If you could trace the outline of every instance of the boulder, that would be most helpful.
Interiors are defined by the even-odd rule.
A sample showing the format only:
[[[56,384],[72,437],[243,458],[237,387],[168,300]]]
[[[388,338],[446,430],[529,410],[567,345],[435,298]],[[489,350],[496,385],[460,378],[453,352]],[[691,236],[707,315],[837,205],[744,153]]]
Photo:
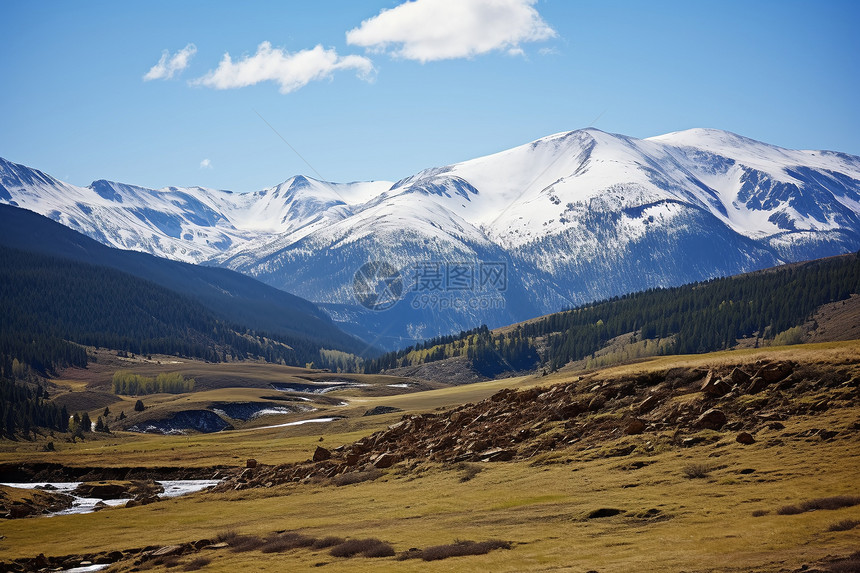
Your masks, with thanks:
[[[719,397],[728,393],[731,389],[730,385],[718,377],[713,371],[709,371],[701,388],[701,391],[707,395],[713,397]]]
[[[634,419],[628,423],[623,432],[628,435],[634,435],[641,434],[645,429],[646,425],[642,420]]]
[[[736,440],[737,442],[744,445],[749,445],[755,443],[755,439],[750,433],[746,432],[741,432],[737,435]]]
[[[702,429],[720,430],[727,420],[726,415],[720,410],[712,408],[701,414],[694,423],[695,427]]]
[[[786,362],[779,362],[762,366],[758,371],[755,376],[764,379],[767,384],[770,384],[781,381],[793,372],[793,368],[791,364]]]
[[[248,459],[246,462],[246,466],[244,467],[252,469],[257,467],[257,463],[258,463],[256,459]]]
[[[373,466],[377,469],[385,469],[390,467],[399,461],[399,457],[395,454],[391,452],[385,452],[372,457],[371,458],[371,462]]]
[[[752,380],[751,376],[739,368],[735,367],[732,371],[729,377],[734,384],[740,386],[746,386]]]
[[[770,383],[763,378],[756,376],[752,381],[747,389],[750,394],[757,394],[766,388],[767,388]]]
[[[312,458],[314,462],[318,462],[330,459],[332,454],[328,449],[318,446],[315,451]]]
[[[151,553],[150,554],[151,557],[162,557],[176,555],[181,554],[184,548],[180,545],[169,545],[158,548]]]
[[[78,485],[73,492],[74,495],[85,498],[112,499],[119,499],[132,496],[130,489],[131,484],[119,482],[106,482],[84,482]]]

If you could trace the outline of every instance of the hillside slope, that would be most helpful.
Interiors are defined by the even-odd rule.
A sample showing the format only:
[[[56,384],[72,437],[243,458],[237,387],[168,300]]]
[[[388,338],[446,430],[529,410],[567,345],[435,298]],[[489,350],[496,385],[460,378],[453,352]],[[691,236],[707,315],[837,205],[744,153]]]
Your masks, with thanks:
[[[357,353],[367,350],[367,345],[338,329],[326,314],[311,302],[264,284],[244,275],[225,269],[195,265],[156,257],[145,253],[110,248],[66,227],[30,211],[0,204],[0,245],[59,258],[113,268],[151,282],[191,298],[222,319],[246,326],[257,331],[307,339],[321,346]]]

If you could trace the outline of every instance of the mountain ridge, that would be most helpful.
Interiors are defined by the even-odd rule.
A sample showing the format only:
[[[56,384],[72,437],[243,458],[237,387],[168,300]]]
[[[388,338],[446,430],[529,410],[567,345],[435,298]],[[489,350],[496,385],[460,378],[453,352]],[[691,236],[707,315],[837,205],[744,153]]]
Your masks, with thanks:
[[[422,171],[398,181],[334,184],[299,175],[266,190],[240,194],[196,188],[166,188],[158,191],[100,181],[84,189],[31,175],[23,167],[7,176],[7,162],[0,163],[0,202],[18,203],[109,244],[175,258],[231,268],[320,304],[348,331],[366,338],[387,329],[379,343],[386,347],[487,324],[492,328],[585,302],[652,287],[665,287],[860,249],[860,158],[838,152],[789,150],[717,129],[692,129],[640,140],[591,128],[555,134],[484,157]],[[507,273],[503,308],[417,308],[420,265],[471,264],[473,275],[483,261],[503,264]],[[354,294],[353,275],[368,261],[387,261],[400,272],[404,289],[400,304],[382,313],[363,307]],[[467,290],[466,304],[487,302],[486,292]],[[442,289],[446,305],[463,293]]]

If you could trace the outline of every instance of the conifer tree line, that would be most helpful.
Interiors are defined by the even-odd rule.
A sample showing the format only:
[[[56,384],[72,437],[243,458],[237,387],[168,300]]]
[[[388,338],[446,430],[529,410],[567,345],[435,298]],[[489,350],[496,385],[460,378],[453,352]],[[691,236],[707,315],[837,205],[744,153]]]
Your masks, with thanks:
[[[88,361],[85,345],[141,355],[157,354],[176,355],[216,362],[260,358],[269,362],[303,366],[309,363],[324,366],[326,361],[320,354],[320,342],[314,340],[257,332],[222,320],[196,301],[157,285],[110,268],[0,247],[0,374],[14,379],[13,362],[17,361],[46,376],[68,366],[85,367]]]
[[[726,349],[735,345],[738,339],[753,337],[778,341],[798,340],[800,326],[821,305],[846,299],[852,294],[860,294],[860,253],[786,266],[734,277],[716,279],[673,288],[659,288],[613,298],[554,314],[522,324],[495,335],[484,326],[450,337],[441,337],[364,362],[363,371],[369,373],[430,362],[454,356],[466,356],[478,371],[489,376],[505,371],[525,370],[539,365],[550,370],[591,356],[613,338],[635,332],[639,339],[656,340],[660,354],[702,353]]]
[[[64,432],[68,430],[69,416],[65,406],[59,407],[47,399],[48,395],[42,386],[38,385],[33,388],[29,385],[16,383],[8,379],[0,378],[0,436],[14,438],[18,434],[28,437],[35,428],[45,428]]]

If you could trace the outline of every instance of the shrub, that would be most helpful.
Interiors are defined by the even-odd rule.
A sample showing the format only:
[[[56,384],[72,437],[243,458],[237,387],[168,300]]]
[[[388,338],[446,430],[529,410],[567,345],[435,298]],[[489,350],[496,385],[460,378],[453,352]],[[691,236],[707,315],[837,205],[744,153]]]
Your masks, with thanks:
[[[258,537],[249,535],[241,535],[243,536],[238,536],[229,544],[232,551],[237,553],[251,551],[261,548],[265,542]]]
[[[828,531],[834,532],[837,531],[845,531],[850,530],[860,525],[860,520],[852,519],[846,519],[839,522],[835,523],[828,527]]]
[[[184,571],[196,571],[205,567],[211,563],[212,559],[207,557],[197,557],[185,565],[183,568]]]
[[[279,535],[275,535],[268,537],[260,549],[264,553],[275,553],[287,551],[301,547],[312,547],[317,540],[315,538],[306,536],[295,532],[289,532]]]
[[[312,546],[313,549],[323,549],[333,547],[341,544],[345,541],[343,538],[331,536],[328,536],[323,538],[315,540]]]
[[[459,482],[468,482],[476,476],[483,470],[482,466],[477,464],[464,462],[458,465],[457,468],[458,470],[463,472],[460,478]]]
[[[217,534],[215,538],[216,543],[224,543],[231,544],[239,536],[237,532],[233,529],[227,529]]]
[[[779,508],[776,513],[780,515],[793,515],[816,510],[835,510],[860,504],[860,496],[855,496],[841,495],[815,499],[804,502],[799,505],[789,505]]]
[[[425,561],[432,561],[455,557],[473,555],[482,555],[496,549],[511,549],[511,543],[506,541],[498,540],[491,540],[480,542],[458,540],[451,544],[434,546],[424,549],[419,556]]]
[[[374,538],[369,538],[365,539],[357,539],[347,540],[338,545],[336,545],[330,550],[330,554],[334,557],[350,557],[361,554],[367,557],[381,557],[394,555],[394,551],[390,544]]]
[[[689,479],[699,479],[708,477],[712,468],[705,464],[688,464],[682,468],[683,475]]]

